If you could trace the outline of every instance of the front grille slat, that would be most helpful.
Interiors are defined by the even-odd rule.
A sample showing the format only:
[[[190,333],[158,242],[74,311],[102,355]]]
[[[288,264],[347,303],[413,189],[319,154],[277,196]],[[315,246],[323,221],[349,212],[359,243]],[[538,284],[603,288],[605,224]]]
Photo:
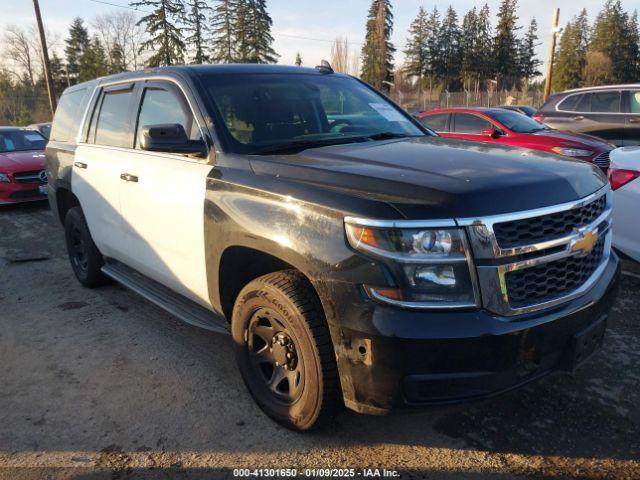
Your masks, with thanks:
[[[603,195],[589,204],[573,209],[554,213],[547,215],[508,222],[494,224],[494,233],[499,246],[504,249],[524,246],[565,237],[573,233],[575,229],[585,226],[591,223],[603,213],[606,207],[606,197]]]
[[[595,157],[593,161],[594,163],[595,164],[601,168],[607,170],[610,166],[610,152],[604,152]]]
[[[543,303],[557,299],[581,287],[593,274],[601,263],[605,246],[605,238],[601,237],[588,255],[582,257],[574,256],[524,269],[508,272],[505,276],[510,308],[518,308]]]

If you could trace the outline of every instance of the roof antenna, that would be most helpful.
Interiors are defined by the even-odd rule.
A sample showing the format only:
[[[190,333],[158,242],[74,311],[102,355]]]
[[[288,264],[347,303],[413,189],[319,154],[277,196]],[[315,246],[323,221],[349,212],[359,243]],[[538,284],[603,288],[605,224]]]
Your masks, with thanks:
[[[335,72],[328,61],[323,59],[319,65],[315,67],[320,73],[325,74],[331,74]]]

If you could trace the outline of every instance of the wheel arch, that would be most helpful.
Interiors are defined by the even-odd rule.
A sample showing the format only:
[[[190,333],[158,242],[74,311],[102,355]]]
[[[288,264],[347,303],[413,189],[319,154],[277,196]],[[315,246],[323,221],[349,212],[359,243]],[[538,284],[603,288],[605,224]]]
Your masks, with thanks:
[[[59,218],[60,222],[64,225],[65,218],[68,211],[72,208],[80,205],[79,199],[76,196],[71,190],[63,187],[58,187],[56,190],[56,205]]]

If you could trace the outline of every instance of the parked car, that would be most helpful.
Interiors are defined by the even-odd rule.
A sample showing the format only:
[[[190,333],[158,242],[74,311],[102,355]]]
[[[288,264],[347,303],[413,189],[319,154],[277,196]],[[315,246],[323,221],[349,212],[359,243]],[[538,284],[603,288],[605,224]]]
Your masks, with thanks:
[[[615,233],[613,237],[613,246],[635,260],[640,262],[640,222],[638,222],[638,213],[640,206],[640,146],[618,148],[611,152],[611,167],[609,171],[609,177],[614,194],[614,199],[616,207],[613,214],[613,218],[615,225]]]
[[[545,154],[439,138],[369,85],[325,66],[315,69],[269,65],[176,66],[126,73],[72,86],[62,94],[47,149],[51,207],[64,226],[71,268],[82,285],[96,287],[111,277],[194,326],[230,333],[240,372],[255,401],[272,418],[297,431],[313,427],[343,404],[361,413],[381,414],[397,408],[409,408],[485,397],[514,388],[556,370],[572,370],[598,349],[603,337],[619,269],[617,256],[610,250],[611,191],[605,175],[593,165]]]
[[[26,128],[38,131],[44,137],[48,140],[50,138],[51,124],[50,122],[45,122],[47,123],[42,123],[32,124],[26,127]]]
[[[499,107],[502,108],[518,112],[528,116],[528,117],[532,117],[537,111],[537,109],[533,107],[525,105],[506,105]]]
[[[0,204],[9,204],[42,200],[47,200],[47,179],[45,169],[45,159],[44,148],[47,140],[38,132],[14,127],[0,127]]]
[[[533,118],[553,128],[595,135],[604,139],[618,146],[640,145],[640,83],[635,84],[584,88],[566,91],[549,97]]]
[[[592,162],[606,171],[609,164],[609,153],[615,146],[595,137],[563,131],[554,130],[522,114],[500,108],[447,108],[428,111],[417,115],[424,125],[434,130],[443,137],[495,144],[513,146],[548,152]]]

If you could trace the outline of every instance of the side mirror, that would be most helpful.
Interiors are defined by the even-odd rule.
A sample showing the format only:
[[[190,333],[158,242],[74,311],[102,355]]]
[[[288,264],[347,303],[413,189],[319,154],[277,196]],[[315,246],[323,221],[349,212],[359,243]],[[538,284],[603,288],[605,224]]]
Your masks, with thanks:
[[[206,148],[203,140],[190,140],[188,137],[184,128],[181,124],[159,124],[143,126],[139,139],[139,143],[142,150],[158,152],[162,152],[199,155],[203,156],[206,155]]]
[[[482,135],[486,137],[492,138],[496,138],[500,136],[501,132],[493,127],[489,129],[483,129],[481,132]]]

